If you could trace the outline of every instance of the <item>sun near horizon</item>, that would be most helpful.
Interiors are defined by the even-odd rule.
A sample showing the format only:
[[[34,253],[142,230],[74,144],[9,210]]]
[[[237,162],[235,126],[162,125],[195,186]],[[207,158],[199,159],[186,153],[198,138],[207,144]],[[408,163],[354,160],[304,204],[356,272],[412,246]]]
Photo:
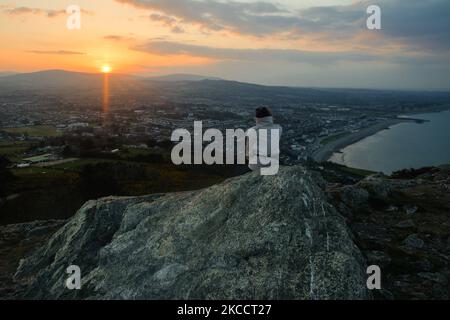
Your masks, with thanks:
[[[107,74],[111,73],[112,69],[109,65],[103,65],[101,69],[101,72],[105,74]]]

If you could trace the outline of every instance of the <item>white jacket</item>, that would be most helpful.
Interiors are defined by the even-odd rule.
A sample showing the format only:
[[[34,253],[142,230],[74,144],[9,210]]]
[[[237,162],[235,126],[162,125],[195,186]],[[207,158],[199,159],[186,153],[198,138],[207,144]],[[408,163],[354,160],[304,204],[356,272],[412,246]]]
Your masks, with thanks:
[[[279,161],[280,151],[278,146],[277,150],[271,150],[272,141],[272,137],[281,138],[282,130],[281,126],[273,123],[273,117],[267,117],[263,118],[256,118],[256,126],[252,127],[246,132],[247,142],[247,155],[249,160],[254,159],[258,159],[258,164],[250,163],[249,168],[253,171],[259,170],[260,168],[267,167],[269,163],[273,163],[275,160],[278,165]],[[260,139],[266,137],[260,134],[263,129],[267,132],[267,140],[264,142],[267,146],[267,152],[263,152],[266,150],[259,150],[264,141]],[[252,130],[257,133],[258,143],[251,143],[250,134]],[[274,130],[278,130],[276,137]],[[278,145],[279,147],[279,140]]]

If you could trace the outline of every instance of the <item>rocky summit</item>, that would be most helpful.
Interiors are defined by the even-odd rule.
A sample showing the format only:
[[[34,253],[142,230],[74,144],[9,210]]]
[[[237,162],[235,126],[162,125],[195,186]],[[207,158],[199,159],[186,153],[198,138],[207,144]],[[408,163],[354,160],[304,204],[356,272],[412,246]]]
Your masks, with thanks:
[[[382,290],[374,292],[374,298],[378,299],[437,300],[446,300],[450,299],[450,185],[450,166],[401,171],[390,177],[378,175],[370,176],[354,185],[334,186],[328,189],[330,201],[345,218],[354,236],[356,245],[361,249],[369,264],[379,265],[382,270]]]
[[[27,287],[21,297],[32,299],[366,299],[371,297],[366,288],[366,261],[356,246],[342,216],[327,202],[321,177],[298,166],[281,168],[277,176],[264,177],[256,173],[250,173],[199,191],[154,195],[136,198],[107,198],[88,202],[61,228],[30,255],[21,261],[15,279]],[[81,290],[69,290],[65,287],[66,269],[72,265],[77,265],[81,268],[82,284]]]

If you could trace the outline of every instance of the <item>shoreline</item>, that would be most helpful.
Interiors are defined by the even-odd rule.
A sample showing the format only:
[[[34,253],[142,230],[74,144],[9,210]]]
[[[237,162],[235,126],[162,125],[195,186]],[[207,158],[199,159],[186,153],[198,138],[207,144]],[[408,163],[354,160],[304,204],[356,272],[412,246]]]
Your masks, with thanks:
[[[338,152],[343,149],[381,131],[386,130],[395,125],[405,122],[417,122],[418,119],[406,118],[397,118],[389,119],[366,128],[360,130],[360,131],[347,135],[329,143],[321,147],[312,154],[313,160],[319,163],[328,161],[334,153]]]

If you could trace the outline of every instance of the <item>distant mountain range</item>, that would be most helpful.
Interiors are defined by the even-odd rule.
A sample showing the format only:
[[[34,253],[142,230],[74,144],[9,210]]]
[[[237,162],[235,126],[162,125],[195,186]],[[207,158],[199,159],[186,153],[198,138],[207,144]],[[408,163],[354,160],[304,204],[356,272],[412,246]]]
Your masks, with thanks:
[[[0,72],[0,77],[8,76],[17,74],[16,72],[12,72],[4,71],[5,72]]]
[[[82,90],[95,90],[102,87],[105,75],[100,73],[89,73],[73,72],[61,70],[47,70],[31,73],[0,73],[0,93],[2,89],[13,90],[30,90],[37,91],[81,89]],[[155,77],[142,77],[130,75],[113,73],[109,75],[109,82],[111,87],[117,87],[124,89],[132,87],[136,88],[149,86],[151,82],[171,83],[180,82],[193,82],[209,80],[213,81],[220,80],[219,78],[201,76],[197,75],[183,74],[178,74]]]
[[[306,103],[336,105],[372,106],[383,105],[398,105],[412,107],[448,103],[450,96],[450,92],[423,92],[353,89],[330,89],[269,86],[223,80],[219,78],[185,74],[179,74],[157,77],[142,77],[130,75],[113,73],[108,76],[109,89],[112,95],[133,98],[139,97],[146,99],[161,98],[165,101],[170,101],[186,103],[209,103],[259,105],[297,105]],[[0,76],[0,94],[25,91],[43,94],[86,95],[97,95],[102,91],[105,84],[105,74],[100,74],[72,72],[61,70],[48,70],[37,72]]]
[[[20,90],[42,90],[53,89],[74,88],[78,88],[82,89],[88,87],[92,87],[96,88],[102,86],[104,75],[99,74],[72,72],[61,70],[45,70],[47,71],[42,71],[30,73],[22,73],[6,76],[0,78],[0,88],[8,88]],[[137,77],[125,75],[114,75],[114,79],[122,81],[128,81],[137,80]]]
[[[148,79],[156,81],[176,82],[179,81],[193,81],[214,80],[223,80],[223,79],[215,77],[202,76],[198,75],[186,74],[172,74],[174,75],[169,75],[154,77],[148,78]]]
[[[22,87],[30,86],[31,87],[44,87],[48,86],[55,87],[70,85],[70,86],[77,85],[92,81],[103,80],[105,74],[97,73],[88,73],[74,72],[62,70],[47,70],[38,72],[26,73],[0,72],[0,77],[5,77],[0,81],[0,86],[9,83],[13,85],[18,85]],[[219,78],[188,74],[177,74],[154,77],[142,77],[130,75],[113,73],[109,77],[119,80],[137,80],[135,81],[146,80],[166,82],[179,82],[192,81],[215,80],[223,80]]]

